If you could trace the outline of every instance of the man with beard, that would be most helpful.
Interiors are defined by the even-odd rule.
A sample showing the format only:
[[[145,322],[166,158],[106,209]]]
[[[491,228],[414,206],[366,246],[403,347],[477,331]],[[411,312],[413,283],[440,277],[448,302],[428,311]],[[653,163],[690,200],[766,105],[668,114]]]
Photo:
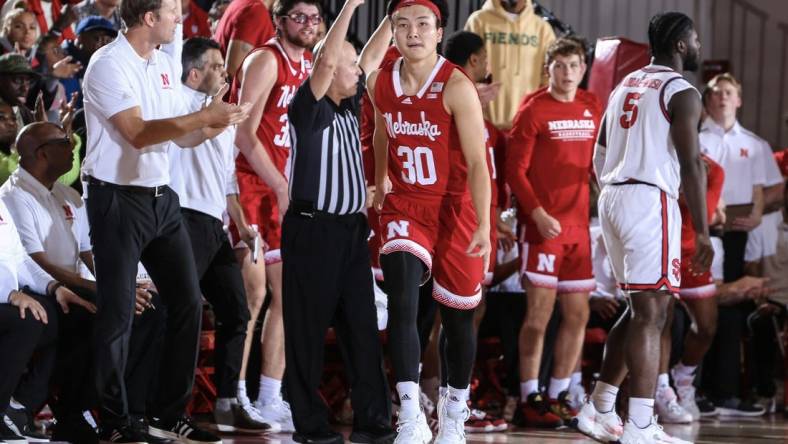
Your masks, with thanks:
[[[282,319],[282,268],[280,251],[281,237],[281,220],[289,205],[288,183],[285,177],[290,154],[290,127],[287,114],[287,108],[296,90],[308,77],[311,71],[311,54],[305,48],[312,44],[317,32],[317,25],[322,21],[320,1],[315,0],[278,0],[272,8],[277,35],[245,58],[237,75],[234,79],[231,93],[233,101],[253,104],[249,119],[239,125],[235,141],[240,151],[236,163],[240,202],[248,222],[253,229],[240,229],[231,224],[237,258],[241,264],[252,319],[248,327],[238,398],[242,401],[247,398],[244,381],[255,322],[266,295],[266,280],[270,284],[272,297],[263,326],[262,339],[262,363],[259,394],[255,405],[262,419],[273,426],[273,430],[294,431],[289,405],[281,398],[281,382],[284,372],[284,333]],[[264,245],[264,260],[257,260],[258,252],[246,247],[247,241],[257,236],[255,230],[259,232]]]
[[[706,176],[698,148],[698,123],[701,111],[700,94],[679,72],[697,69],[700,45],[692,19],[678,11],[655,15],[650,22],[648,32],[652,56],[651,64],[627,76],[611,96],[601,126],[593,159],[594,168],[600,184],[599,215],[605,244],[616,280],[627,295],[629,307],[608,336],[600,377],[591,396],[573,422],[582,433],[603,441],[618,441],[623,444],[647,442],[684,443],[666,434],[657,423],[654,413],[654,397],[660,353],[660,333],[665,328],[672,297],[679,290],[681,274],[681,217],[678,204],[679,186],[683,189],[695,233],[695,251],[690,269],[694,273],[702,273],[709,269],[713,256],[706,215]],[[628,420],[624,427],[614,409],[619,386],[630,373]]]

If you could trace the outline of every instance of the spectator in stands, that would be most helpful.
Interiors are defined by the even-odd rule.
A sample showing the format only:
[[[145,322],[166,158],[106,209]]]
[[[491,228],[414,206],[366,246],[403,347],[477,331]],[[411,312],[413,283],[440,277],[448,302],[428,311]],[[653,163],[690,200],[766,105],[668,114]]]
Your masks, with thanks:
[[[74,34],[71,26],[77,19],[75,4],[80,0],[9,0],[3,5],[1,14],[5,15],[11,9],[13,9],[23,3],[25,9],[33,13],[36,19],[41,36],[42,35],[50,32],[65,39],[74,39]]]
[[[191,239],[195,262],[203,296],[211,303],[217,321],[214,366],[216,370],[214,376],[217,389],[217,399],[214,410],[214,417],[218,429],[223,432],[243,431],[262,432],[271,428],[256,413],[248,399],[240,399],[236,396],[242,364],[247,327],[250,317],[241,269],[236,259],[233,248],[223,227],[223,213],[227,210],[250,248],[254,248],[257,232],[247,223],[238,199],[238,185],[235,172],[235,129],[229,128],[220,134],[191,149],[173,152],[172,156],[178,160],[171,162],[172,188],[178,193],[184,222]],[[182,76],[184,100],[188,111],[198,112],[209,99],[218,94],[226,85],[226,74],[219,44],[201,36],[185,41],[182,56],[183,72]],[[194,2],[191,9],[199,8]]]
[[[0,99],[14,107],[14,111],[18,123],[30,123],[35,119],[27,101],[28,94],[32,84],[37,80],[39,76],[36,72],[32,70],[30,64],[22,54],[5,54],[0,57]]]
[[[99,16],[109,21],[116,32],[122,30],[122,21],[119,8],[121,0],[86,0],[76,8],[77,16],[77,20],[80,21],[92,16]],[[77,29],[77,34],[80,34]]]
[[[41,304],[45,296],[52,297],[54,292],[58,291],[57,282],[37,265],[26,253],[20,242],[13,219],[4,204],[0,200],[0,354],[3,358],[3,362],[0,366],[0,442],[28,442],[24,437],[11,430],[7,422],[1,417],[9,408],[12,395],[16,389],[34,352],[40,345],[49,344],[57,328],[56,320],[49,320],[47,313]]]
[[[183,15],[182,19],[184,38],[201,37],[211,37],[211,32],[209,24],[208,15],[197,3],[190,0],[182,0]]]
[[[744,275],[745,253],[748,233],[761,224],[764,207],[763,188],[766,182],[765,164],[761,157],[763,140],[740,125],[737,119],[737,112],[741,105],[741,84],[731,74],[725,73],[716,76],[708,82],[707,88],[711,90],[705,105],[708,116],[702,123],[699,135],[701,152],[722,166],[725,173],[722,198],[727,206],[725,232],[723,237],[724,257],[724,282],[733,282]],[[702,381],[705,392],[724,415],[761,415],[764,409],[740,399],[741,341],[743,337],[746,317],[756,307],[750,299],[739,303],[719,307],[718,324],[727,326],[717,330],[714,341],[706,355]]]
[[[10,11],[2,20],[2,29],[0,32],[0,52],[5,53],[17,53],[27,56],[35,44],[39,31],[35,15],[31,12],[23,8],[17,8]]]
[[[18,155],[13,147],[18,129],[16,116],[11,105],[7,103],[0,98],[0,183],[4,182],[18,166]]]
[[[89,16],[82,19],[76,27],[77,39],[63,42],[63,46],[66,54],[81,65],[81,69],[77,72],[73,78],[63,81],[67,97],[71,97],[74,92],[79,92],[80,94],[77,100],[76,108],[80,110],[83,106],[83,100],[81,92],[81,86],[85,71],[91,57],[97,50],[114,40],[118,32],[111,21],[99,16]]]
[[[246,55],[253,49],[262,46],[276,34],[269,10],[273,2],[269,0],[233,0],[227,8],[218,24],[213,38],[219,43],[225,58],[225,66],[230,77],[234,77]]]
[[[484,38],[489,57],[492,77],[494,81],[501,82],[501,90],[497,97],[490,105],[488,110],[490,119],[498,128],[507,129],[511,127],[513,118],[523,98],[546,82],[543,69],[543,63],[548,46],[555,40],[555,35],[549,23],[535,14],[531,0],[486,0],[481,9],[470,15],[464,28]]]
[[[58,398],[52,407],[58,421],[54,431],[55,440],[84,443],[97,442],[98,436],[82,413],[95,407],[95,398],[85,395],[92,392],[92,347],[89,339],[94,324],[96,284],[91,275],[95,273],[84,202],[75,191],[57,181],[71,166],[71,140],[63,129],[53,123],[37,122],[22,128],[17,139],[21,165],[0,188],[0,197],[17,222],[17,229],[24,248],[35,262],[62,285],[64,294],[56,299],[61,309],[51,303],[43,304],[49,319],[59,319],[58,345],[59,351],[53,382],[59,389]],[[156,294],[138,288],[133,331],[129,345],[129,371],[126,375],[131,413],[138,426],[143,426],[148,390],[158,368],[158,358],[163,336],[166,311]],[[16,397],[29,413],[39,410],[48,396],[48,380],[43,378],[27,397]],[[85,276],[81,272],[84,266],[87,271]]]
[[[38,63],[34,70],[41,75],[29,91],[27,101],[33,104],[40,93],[42,98],[47,120],[58,123],[60,109],[69,99],[64,85],[60,80],[70,80],[81,68],[81,63],[72,61],[72,57],[66,55],[58,43],[58,37],[48,33],[40,39],[34,51],[34,57]]]

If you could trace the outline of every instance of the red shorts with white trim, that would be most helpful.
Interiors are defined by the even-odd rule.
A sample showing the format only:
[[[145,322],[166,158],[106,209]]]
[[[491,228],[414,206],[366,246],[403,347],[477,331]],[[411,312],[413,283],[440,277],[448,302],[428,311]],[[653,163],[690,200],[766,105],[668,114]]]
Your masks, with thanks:
[[[443,305],[460,309],[473,309],[481,302],[481,284],[484,274],[482,258],[467,255],[466,251],[478,222],[471,201],[428,202],[405,199],[396,195],[388,195],[380,216],[381,255],[400,251],[411,253],[422,261],[433,278],[433,297]]]
[[[687,300],[704,299],[716,296],[716,287],[711,272],[707,271],[699,274],[694,274],[691,269],[691,260],[694,252],[689,252],[682,252],[681,275],[681,287],[679,293],[680,299]]]
[[[667,196],[665,192],[655,186],[644,184],[623,184],[621,185],[608,185],[603,188],[598,201],[600,225],[602,229],[604,242],[616,280],[622,289],[629,292],[652,291],[666,291],[677,294],[681,283],[681,217],[677,200]]]
[[[239,201],[248,223],[257,229],[264,244],[264,257],[266,265],[281,262],[281,227],[276,196],[271,189],[255,174],[246,173],[241,171],[236,171],[239,189]],[[241,241],[235,224],[231,221],[229,225],[230,238],[234,248],[247,248],[245,243]]]
[[[593,266],[590,243],[590,238],[587,234],[582,241],[575,243],[564,243],[547,240],[535,243],[525,241],[521,243],[521,249],[523,261],[521,273],[533,286],[552,289],[556,289],[558,293],[590,292],[597,288],[593,273]]]

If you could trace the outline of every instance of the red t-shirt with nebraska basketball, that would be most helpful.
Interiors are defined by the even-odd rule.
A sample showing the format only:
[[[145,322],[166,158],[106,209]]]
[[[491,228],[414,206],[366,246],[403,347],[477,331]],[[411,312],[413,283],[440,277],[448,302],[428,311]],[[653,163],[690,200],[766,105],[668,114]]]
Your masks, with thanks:
[[[261,0],[233,0],[228,6],[218,24],[213,37],[220,45],[222,53],[226,55],[230,40],[239,40],[249,44],[254,48],[259,48],[276,35],[270,12]]]
[[[562,225],[562,233],[553,241],[563,243],[574,243],[588,236],[589,210],[589,183],[594,145],[602,112],[601,104],[592,93],[579,89],[573,102],[561,102],[554,98],[545,88],[526,98],[514,118],[507,151],[507,181],[518,202],[518,216],[520,223],[525,225],[526,239],[530,242],[538,242],[543,240],[530,216],[534,209],[541,207]]]
[[[258,138],[281,174],[287,176],[285,172],[290,152],[290,136],[289,123],[287,114],[288,106],[297,89],[308,77],[311,71],[311,53],[305,51],[301,60],[295,61],[289,58],[277,38],[273,38],[260,48],[252,51],[247,57],[258,51],[266,50],[271,52],[277,58],[277,79],[271,90],[267,99],[257,132]],[[243,154],[239,154],[236,160],[236,167],[238,172],[256,174]],[[235,76],[231,90],[231,101],[237,104],[240,91],[240,83]]]

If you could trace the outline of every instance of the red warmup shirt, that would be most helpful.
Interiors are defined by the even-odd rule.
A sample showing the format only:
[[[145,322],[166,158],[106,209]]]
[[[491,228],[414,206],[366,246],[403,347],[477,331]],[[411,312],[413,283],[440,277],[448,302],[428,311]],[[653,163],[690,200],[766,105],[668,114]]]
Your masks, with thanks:
[[[707,190],[706,194],[707,214],[707,219],[710,224],[712,217],[713,217],[721,196],[725,175],[723,168],[718,164],[705,155],[700,156],[707,166]],[[679,200],[679,205],[682,218],[681,239],[681,245],[682,261],[690,260],[695,251],[695,231],[687,204],[686,200],[682,194]]]
[[[784,178],[788,177],[788,155],[785,154],[788,152],[788,148],[783,149],[783,150],[775,152],[774,155],[775,159]]]
[[[27,0],[26,2],[29,10],[35,14],[39,27],[39,35],[45,35],[49,30],[49,26],[46,21],[45,13],[41,4],[41,0]],[[52,16],[53,24],[59,19],[63,5],[68,4],[78,4],[82,0],[51,0]],[[71,26],[68,26],[62,33],[60,37],[60,41],[67,40],[75,40],[76,36]],[[6,0],[9,1],[17,1],[15,0]]]
[[[518,201],[518,219],[526,228],[526,241],[539,242],[543,240],[530,216],[534,209],[541,207],[561,224],[562,232],[554,241],[565,243],[576,243],[588,234],[589,214],[589,183],[594,145],[602,112],[601,104],[593,93],[578,89],[574,102],[559,102],[547,90],[543,89],[527,97],[515,115],[507,149],[506,164],[506,180]]]
[[[210,38],[211,36],[208,14],[198,6],[195,2],[191,2],[189,6],[189,12],[186,18],[183,22],[184,39],[195,37],[203,37]]]
[[[232,0],[219,22],[213,38],[220,44],[222,53],[226,55],[230,40],[241,40],[257,48],[262,46],[276,34],[270,13],[261,0]]]
[[[431,75],[421,90],[416,95],[405,95],[401,89],[399,71],[402,59],[382,67],[377,77],[374,93],[374,103],[385,120],[388,139],[388,176],[392,184],[392,193],[406,199],[438,205],[445,196],[462,197],[467,196],[467,180],[465,170],[457,163],[462,156],[456,124],[452,115],[447,112],[443,104],[443,96],[446,84],[453,73],[458,67],[440,56]]]
[[[296,91],[309,76],[311,72],[311,62],[312,54],[306,50],[301,61],[294,61],[290,59],[275,37],[263,46],[249,53],[247,57],[258,51],[269,51],[276,56],[278,70],[277,79],[272,87],[265,105],[256,134],[261,143],[268,153],[279,172],[286,176],[285,171],[291,149],[289,120],[287,115],[288,107]],[[254,170],[244,155],[240,152],[236,159],[236,169],[241,172],[252,174],[256,174]],[[232,103],[237,103],[240,92],[240,83],[237,76],[233,80],[230,99]]]

